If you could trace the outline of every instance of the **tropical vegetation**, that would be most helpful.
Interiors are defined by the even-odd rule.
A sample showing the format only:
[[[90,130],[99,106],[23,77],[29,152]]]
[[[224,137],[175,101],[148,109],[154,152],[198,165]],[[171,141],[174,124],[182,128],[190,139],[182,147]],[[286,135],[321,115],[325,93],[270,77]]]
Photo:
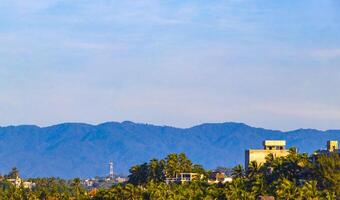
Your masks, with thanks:
[[[28,180],[35,183],[35,187],[31,189],[15,186],[6,180],[19,174],[18,170],[14,169],[7,175],[0,177],[0,199],[22,200],[41,199],[88,199],[99,200],[122,199],[140,200],[165,199],[182,200],[191,199],[222,200],[233,199],[248,200],[256,199],[260,196],[272,196],[276,199],[282,199],[315,200],[320,199],[333,200],[340,199],[340,159],[337,153],[327,155],[309,156],[306,154],[298,154],[294,149],[290,149],[290,154],[286,157],[274,158],[273,154],[267,157],[267,162],[261,165],[255,162],[251,162],[246,170],[240,165],[233,167],[231,175],[233,179],[232,182],[213,184],[208,184],[207,179],[212,172],[204,169],[202,166],[193,164],[183,153],[179,154],[171,154],[160,160],[156,159],[152,159],[148,163],[132,166],[130,170],[129,181],[123,184],[117,184],[108,189],[101,189],[93,191],[89,191],[84,188],[80,179],[66,180],[55,178],[37,178]],[[184,172],[192,172],[201,174],[203,178],[183,184],[179,183],[166,183],[166,179],[176,178],[179,174]]]

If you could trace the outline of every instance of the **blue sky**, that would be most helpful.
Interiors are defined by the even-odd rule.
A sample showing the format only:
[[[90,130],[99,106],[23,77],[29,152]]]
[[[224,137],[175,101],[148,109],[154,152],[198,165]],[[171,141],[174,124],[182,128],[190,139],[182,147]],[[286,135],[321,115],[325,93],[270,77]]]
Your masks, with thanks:
[[[36,124],[44,126],[67,121],[94,123],[129,120],[141,122],[187,127],[204,122],[237,121],[260,127],[288,130],[299,128],[340,129],[340,3],[336,0],[290,0],[280,1],[258,0],[193,1],[177,0],[162,1],[146,0],[122,1],[100,0],[1,0],[0,8],[0,125],[19,124]]]

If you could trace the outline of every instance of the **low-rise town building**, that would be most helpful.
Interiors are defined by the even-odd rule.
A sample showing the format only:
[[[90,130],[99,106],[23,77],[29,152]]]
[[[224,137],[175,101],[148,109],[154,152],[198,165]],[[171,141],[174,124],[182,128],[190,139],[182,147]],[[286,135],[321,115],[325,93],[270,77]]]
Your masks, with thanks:
[[[126,177],[118,177],[115,179],[115,183],[124,183],[128,181],[128,178]]]
[[[340,150],[338,145],[338,141],[336,140],[330,140],[328,141],[327,142],[326,149],[320,149],[314,152],[314,160],[317,156],[322,155],[330,155],[336,153],[340,154]]]
[[[266,162],[266,157],[270,154],[272,154],[274,158],[279,157],[284,157],[288,155],[289,155],[289,150],[285,149],[286,144],[286,140],[265,140],[263,143],[263,149],[249,149],[245,151],[245,167],[248,168],[248,165],[253,161],[255,161],[260,165]]]
[[[86,179],[83,181],[83,185],[86,187],[93,187],[94,184],[96,180],[94,179]]]
[[[212,184],[223,183],[232,182],[232,177],[226,175],[226,173],[222,171],[216,171],[211,173],[208,179],[208,184]]]
[[[179,176],[174,177],[176,178],[166,178],[166,180],[165,180],[167,184],[172,183],[183,183],[188,182],[195,181],[203,179],[203,175],[198,173],[180,173]]]
[[[17,188],[21,187],[29,189],[32,189],[35,185],[35,183],[28,181],[24,181],[19,177],[18,176],[15,178],[10,178],[6,180],[11,183],[17,187]]]

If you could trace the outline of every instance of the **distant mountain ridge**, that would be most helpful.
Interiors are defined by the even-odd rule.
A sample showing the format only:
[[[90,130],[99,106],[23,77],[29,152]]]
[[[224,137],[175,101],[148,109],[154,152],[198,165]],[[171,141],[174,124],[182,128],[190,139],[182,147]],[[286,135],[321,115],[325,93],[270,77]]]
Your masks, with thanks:
[[[260,148],[264,139],[282,139],[287,140],[287,147],[295,146],[302,152],[310,153],[325,146],[327,140],[340,140],[340,130],[321,131],[312,129],[301,129],[286,132],[252,127],[242,123],[229,122],[223,123],[210,123],[198,125],[190,128],[178,128],[167,126],[157,126],[126,121],[124,122],[108,122],[97,125],[93,125],[81,123],[66,123],[45,127],[40,127],[33,125],[27,125],[0,127],[0,170],[2,174],[7,173],[11,167],[16,166],[24,177],[53,176],[66,178],[79,177],[89,177],[108,174],[108,164],[111,159],[114,163],[115,172],[127,174],[130,166],[146,162],[153,158],[162,158],[172,152],[185,152],[193,162],[201,164],[206,168],[212,169],[219,166],[231,167],[235,165],[244,163],[244,151],[248,148]]]

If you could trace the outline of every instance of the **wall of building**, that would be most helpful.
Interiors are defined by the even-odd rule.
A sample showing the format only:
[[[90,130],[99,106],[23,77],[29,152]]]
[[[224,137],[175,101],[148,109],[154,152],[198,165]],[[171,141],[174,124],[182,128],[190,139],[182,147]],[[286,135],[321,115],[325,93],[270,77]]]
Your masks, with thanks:
[[[262,164],[266,162],[266,159],[265,159],[269,154],[273,154],[274,157],[283,157],[288,155],[289,154],[289,150],[246,150],[245,157],[245,167],[247,168],[250,162],[255,161],[259,164]]]
[[[338,141],[327,141],[327,149],[329,152],[333,152],[338,150],[339,149],[338,145]]]

